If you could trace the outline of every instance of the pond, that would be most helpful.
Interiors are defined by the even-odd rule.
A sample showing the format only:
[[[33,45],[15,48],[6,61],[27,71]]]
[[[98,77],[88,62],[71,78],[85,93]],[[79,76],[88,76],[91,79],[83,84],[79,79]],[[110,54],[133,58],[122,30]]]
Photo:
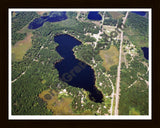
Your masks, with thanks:
[[[65,34],[60,34],[62,35],[57,35],[54,37],[54,41],[58,43],[59,45],[56,49],[56,50],[63,58],[61,61],[56,63],[55,66],[59,73],[59,76],[62,81],[66,82],[70,85],[74,87],[82,88],[90,92],[90,96],[89,96],[92,101],[99,103],[104,102],[102,101],[103,97],[102,93],[94,86],[95,84],[95,78],[94,71],[90,66],[79,60],[75,58],[74,53],[72,50],[76,45],[81,45],[81,42],[69,35]]]
[[[149,48],[147,47],[143,47],[141,48],[143,51],[145,59],[147,59],[148,61],[149,57]]]
[[[31,29],[36,29],[42,26],[44,26],[42,25],[46,22],[58,22],[64,20],[66,20],[67,19],[66,12],[49,12],[51,13],[47,16],[41,16],[40,18],[36,18],[29,24],[28,28]]]
[[[102,20],[102,16],[98,13],[100,12],[93,11],[91,12],[89,12],[88,17],[89,20],[99,20],[97,21]]]

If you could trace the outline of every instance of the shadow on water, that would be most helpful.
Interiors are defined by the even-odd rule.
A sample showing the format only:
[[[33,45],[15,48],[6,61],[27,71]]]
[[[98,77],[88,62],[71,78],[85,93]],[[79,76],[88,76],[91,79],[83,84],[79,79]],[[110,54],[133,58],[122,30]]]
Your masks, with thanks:
[[[56,49],[57,51],[64,59],[59,62],[58,61],[55,65],[56,68],[59,72],[59,76],[61,80],[66,82],[70,85],[74,87],[77,87],[85,89],[85,90],[90,92],[90,94],[89,96],[92,101],[99,103],[103,102],[103,96],[101,92],[94,86],[95,84],[95,78],[94,71],[90,66],[79,60],[75,58],[74,53],[72,50],[76,45],[81,45],[81,42],[69,35],[65,34],[60,34],[62,35],[57,35],[54,37],[54,41],[58,43],[59,45]]]

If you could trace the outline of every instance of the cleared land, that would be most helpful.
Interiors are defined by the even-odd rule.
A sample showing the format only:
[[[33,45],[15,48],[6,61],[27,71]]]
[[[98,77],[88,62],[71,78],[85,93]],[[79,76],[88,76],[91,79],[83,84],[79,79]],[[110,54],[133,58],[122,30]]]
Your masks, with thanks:
[[[109,33],[115,31],[116,26],[104,25],[103,24],[103,29],[104,29],[106,34],[109,35],[111,34]]]
[[[21,29],[22,30],[17,31],[17,33],[31,33],[33,30],[32,29],[28,29],[28,25],[30,24],[28,24]]]
[[[33,36],[32,33],[27,33],[27,35],[24,40],[19,41],[13,46],[12,47],[12,57],[14,61],[20,61],[24,58],[23,57],[27,51],[28,49],[32,47],[32,41],[31,37]]]
[[[73,100],[69,97],[63,97],[59,98],[58,95],[59,94],[55,91],[50,89],[46,90],[45,90],[41,93],[39,95],[40,98],[47,103],[47,109],[51,110],[53,113],[53,115],[71,115],[72,113],[71,105],[72,101]]]
[[[111,15],[113,19],[120,19],[123,15],[124,17],[124,15],[118,12],[109,12]]]
[[[107,69],[105,70],[109,71],[111,66],[118,64],[119,58],[118,60],[119,53],[116,47],[115,46],[111,46],[110,49],[106,50],[100,50],[100,53],[99,53],[101,57],[104,61],[103,62],[103,66]]]
[[[37,11],[36,13],[39,15],[43,16],[44,13],[48,13],[48,11]]]

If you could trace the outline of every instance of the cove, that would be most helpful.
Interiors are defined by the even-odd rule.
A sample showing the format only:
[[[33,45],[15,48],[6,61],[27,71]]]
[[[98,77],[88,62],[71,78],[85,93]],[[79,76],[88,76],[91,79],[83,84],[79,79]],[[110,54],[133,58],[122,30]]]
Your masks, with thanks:
[[[94,12],[89,12],[88,17],[89,20],[102,20],[102,18],[100,14],[98,13],[100,12],[92,11]]]
[[[142,47],[141,50],[142,48],[145,59],[147,59],[148,61],[149,57],[149,51],[148,47]]]
[[[36,18],[29,24],[28,28],[31,29],[36,29],[42,26],[44,26],[42,25],[46,22],[58,22],[64,20],[66,20],[67,19],[66,12],[49,12],[51,13],[47,16],[41,16],[40,18]]]
[[[79,60],[75,58],[74,53],[72,50],[75,46],[80,45],[81,45],[81,42],[69,35],[65,34],[60,34],[62,35],[57,35],[54,37],[54,41],[60,45],[56,48],[56,50],[63,58],[63,59],[55,64],[55,68],[57,69],[59,73],[59,77],[62,81],[66,82],[70,85],[74,87],[82,88],[90,92],[89,98],[93,101],[99,103],[103,102],[103,96],[101,92],[94,86],[95,84],[95,80],[94,71],[90,66]]]

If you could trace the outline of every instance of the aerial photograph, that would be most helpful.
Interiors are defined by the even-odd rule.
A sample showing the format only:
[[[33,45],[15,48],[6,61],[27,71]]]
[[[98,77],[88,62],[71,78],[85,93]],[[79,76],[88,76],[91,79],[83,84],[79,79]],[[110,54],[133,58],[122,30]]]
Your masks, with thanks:
[[[95,117],[99,117],[126,116],[148,116],[150,107],[149,92],[151,88],[149,73],[150,75],[149,60],[150,38],[149,32],[150,12],[147,10],[140,10],[140,11],[120,9],[118,10],[96,9],[84,9],[70,10],[64,9],[51,10],[43,9],[39,10],[33,9],[9,9],[9,23],[10,35],[9,44],[10,61],[9,96],[9,112],[10,116],[62,116],[81,116],[82,118],[88,115]]]

